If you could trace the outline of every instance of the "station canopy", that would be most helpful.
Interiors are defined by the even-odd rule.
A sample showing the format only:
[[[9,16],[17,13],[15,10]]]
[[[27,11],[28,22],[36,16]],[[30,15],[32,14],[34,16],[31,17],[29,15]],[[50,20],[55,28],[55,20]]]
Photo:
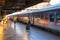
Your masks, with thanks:
[[[27,9],[40,9],[49,5],[49,2],[41,2],[43,3],[39,3],[33,6],[26,8]]]
[[[26,8],[24,8],[26,9],[18,12],[15,12],[11,14],[8,14],[7,16],[20,14],[20,13],[24,14],[25,13],[32,12],[32,10],[35,11],[40,11],[38,10],[44,7],[48,6],[49,3],[47,2],[42,2],[44,3],[39,3],[33,6]]]
[[[54,5],[49,5],[49,3],[48,3],[44,5],[44,3],[40,3],[31,7],[29,7],[24,10],[18,11],[20,12],[15,12],[11,14],[10,14],[6,16],[17,15],[23,14],[36,12],[49,10],[60,8],[60,4]],[[43,4],[43,5],[42,6],[42,4]]]

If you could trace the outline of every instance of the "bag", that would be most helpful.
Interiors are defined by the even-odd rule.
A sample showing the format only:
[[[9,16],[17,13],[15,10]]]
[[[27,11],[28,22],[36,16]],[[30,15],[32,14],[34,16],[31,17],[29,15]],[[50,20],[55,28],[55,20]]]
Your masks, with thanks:
[[[30,30],[30,26],[28,24],[26,27],[26,30]]]

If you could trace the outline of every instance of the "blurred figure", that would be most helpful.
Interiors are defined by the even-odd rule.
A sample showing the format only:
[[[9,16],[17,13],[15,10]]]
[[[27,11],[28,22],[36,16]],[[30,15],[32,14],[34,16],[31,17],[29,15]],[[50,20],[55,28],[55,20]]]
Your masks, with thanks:
[[[31,23],[29,19],[27,26],[26,25],[26,30],[30,30]]]
[[[31,23],[29,19],[27,26],[26,27],[27,34],[28,36],[28,40],[30,40],[30,29]]]

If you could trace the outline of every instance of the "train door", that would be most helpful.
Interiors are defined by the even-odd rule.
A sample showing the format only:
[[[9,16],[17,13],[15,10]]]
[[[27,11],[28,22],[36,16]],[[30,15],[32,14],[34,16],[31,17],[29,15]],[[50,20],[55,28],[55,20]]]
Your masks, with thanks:
[[[49,16],[50,18],[50,22],[54,22],[54,14],[50,14]]]
[[[56,23],[56,19],[57,21],[56,17],[57,19],[56,12],[53,12],[49,14],[49,21],[54,23],[55,25]]]

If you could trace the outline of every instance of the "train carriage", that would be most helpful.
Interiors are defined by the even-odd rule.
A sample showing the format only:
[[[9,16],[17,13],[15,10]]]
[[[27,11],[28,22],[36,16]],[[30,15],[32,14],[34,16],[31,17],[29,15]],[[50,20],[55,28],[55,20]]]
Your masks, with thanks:
[[[54,32],[57,33],[59,33],[60,35],[60,4],[56,4],[58,5],[49,6],[41,9],[33,9],[35,10],[32,9],[28,10],[26,9],[22,11],[13,13],[9,15],[6,16],[16,16],[18,20],[16,21],[19,21],[23,22],[28,23],[29,19],[31,23],[31,24],[41,27]]]

